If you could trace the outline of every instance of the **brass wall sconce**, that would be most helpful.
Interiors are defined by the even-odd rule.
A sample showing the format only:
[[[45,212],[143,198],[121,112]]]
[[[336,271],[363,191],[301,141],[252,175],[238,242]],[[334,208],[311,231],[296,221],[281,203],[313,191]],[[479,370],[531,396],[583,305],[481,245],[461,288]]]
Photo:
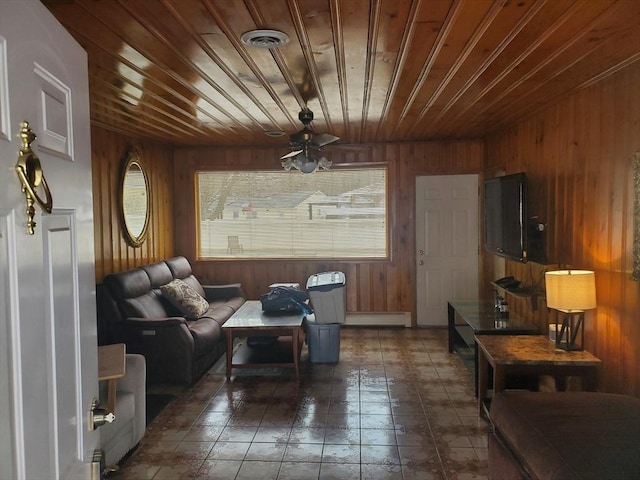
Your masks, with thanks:
[[[27,230],[29,235],[34,235],[36,223],[34,219],[36,211],[34,204],[36,203],[47,213],[52,213],[52,196],[45,178],[40,161],[36,154],[31,150],[31,145],[37,137],[30,127],[27,121],[21,123],[20,135],[22,142],[22,148],[19,152],[19,156],[15,168],[22,185],[22,191],[25,193],[27,205],[26,211],[27,215]],[[41,185],[46,199],[44,200],[38,195],[37,190]]]

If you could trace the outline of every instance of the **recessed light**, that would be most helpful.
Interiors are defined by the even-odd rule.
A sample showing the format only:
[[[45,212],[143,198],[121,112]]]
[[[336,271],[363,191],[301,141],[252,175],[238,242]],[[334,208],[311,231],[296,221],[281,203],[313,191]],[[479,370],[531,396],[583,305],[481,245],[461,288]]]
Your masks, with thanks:
[[[285,133],[284,131],[265,131],[264,134],[270,137],[280,137],[286,134]]]
[[[253,30],[244,33],[241,37],[241,40],[246,44],[253,47],[270,49],[279,47],[289,42],[289,36],[283,32],[272,30]]]

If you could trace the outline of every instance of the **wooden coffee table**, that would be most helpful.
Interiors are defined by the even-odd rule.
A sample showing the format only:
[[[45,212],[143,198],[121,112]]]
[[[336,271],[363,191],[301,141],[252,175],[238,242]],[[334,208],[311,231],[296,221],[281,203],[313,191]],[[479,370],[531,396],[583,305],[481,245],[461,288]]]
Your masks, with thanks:
[[[487,335],[475,335],[478,349],[478,409],[480,417],[488,417],[487,409],[488,391],[489,366],[493,367],[493,394],[505,390],[506,376],[512,374],[550,375],[563,382],[565,376],[580,376],[583,381],[583,390],[595,391],[597,387],[597,374],[601,362],[597,357],[586,351],[568,351],[556,349],[554,344],[547,336],[539,335],[511,335],[507,336]],[[564,389],[562,382],[559,389]]]
[[[225,333],[227,343],[226,362],[226,377],[229,382],[233,368],[243,368],[280,367],[293,366],[299,380],[299,359],[305,336],[303,325],[305,315],[301,313],[277,314],[265,314],[262,310],[261,301],[250,301],[245,302],[232,317],[223,324],[222,328]],[[265,341],[263,345],[249,346],[246,340],[233,352],[234,337],[256,337],[265,338],[273,337],[273,341]]]

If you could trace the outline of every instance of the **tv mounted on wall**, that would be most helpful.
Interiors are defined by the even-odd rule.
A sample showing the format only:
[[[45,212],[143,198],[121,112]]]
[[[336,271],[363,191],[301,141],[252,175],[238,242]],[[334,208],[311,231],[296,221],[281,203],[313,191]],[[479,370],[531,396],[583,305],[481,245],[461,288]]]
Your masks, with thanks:
[[[525,173],[522,172],[484,180],[484,243],[486,251],[521,262],[527,262],[528,258],[527,253],[527,183]]]

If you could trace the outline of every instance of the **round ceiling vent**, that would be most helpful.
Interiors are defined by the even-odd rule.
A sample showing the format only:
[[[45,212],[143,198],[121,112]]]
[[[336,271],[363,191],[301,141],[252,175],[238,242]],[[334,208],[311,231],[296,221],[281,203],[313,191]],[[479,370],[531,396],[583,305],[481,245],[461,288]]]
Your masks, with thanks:
[[[274,30],[254,30],[246,32],[241,36],[241,40],[246,44],[258,48],[265,48],[270,49],[279,47],[289,42],[289,38],[288,35],[282,32]]]
[[[266,131],[263,133],[267,136],[272,137],[280,137],[285,135],[285,132],[283,131]]]

